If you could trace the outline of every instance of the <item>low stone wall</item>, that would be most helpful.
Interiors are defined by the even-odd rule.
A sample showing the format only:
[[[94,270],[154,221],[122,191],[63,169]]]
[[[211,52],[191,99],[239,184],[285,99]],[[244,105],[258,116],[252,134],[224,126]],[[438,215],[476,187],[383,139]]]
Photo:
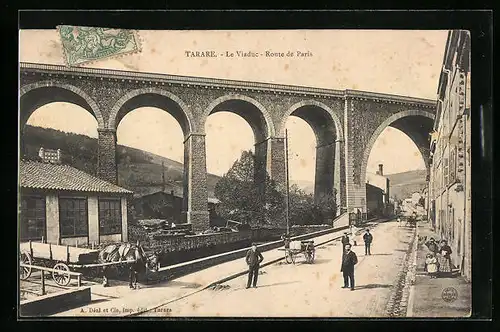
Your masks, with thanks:
[[[85,305],[91,303],[91,294],[90,287],[82,287],[80,288],[72,289],[37,297],[37,298],[29,300],[21,301],[20,306],[20,317],[37,317],[50,315],[55,313]]]
[[[296,236],[325,230],[329,229],[333,229],[331,225],[309,225],[305,226],[299,226],[295,227],[295,226],[291,228],[290,232],[292,236]]]
[[[250,241],[252,238],[252,231],[242,231],[240,232],[235,232],[194,235],[179,237],[171,237],[159,240],[155,240],[152,244],[151,249],[156,250],[163,249],[163,253],[176,252],[184,252],[204,248],[208,248],[224,244],[246,241]]]
[[[151,241],[148,246],[150,250],[163,251],[162,264],[166,263],[170,265],[179,262],[219,254],[217,253],[232,251],[244,247],[250,246],[251,242],[267,242],[280,240],[281,235],[286,233],[286,229],[272,228],[260,228],[246,231],[208,234],[174,237]],[[297,236],[325,230],[332,229],[332,227],[327,225],[314,225],[310,226],[304,226],[292,227],[290,230],[291,236]]]

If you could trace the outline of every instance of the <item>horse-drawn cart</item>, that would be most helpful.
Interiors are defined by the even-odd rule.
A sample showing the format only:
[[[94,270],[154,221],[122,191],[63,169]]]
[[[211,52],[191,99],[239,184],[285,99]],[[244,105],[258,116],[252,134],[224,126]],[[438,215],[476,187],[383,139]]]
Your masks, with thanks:
[[[81,272],[84,276],[92,278],[97,276],[103,267],[109,266],[113,266],[119,274],[124,273],[123,265],[132,262],[127,260],[118,262],[97,263],[100,250],[81,248],[30,241],[20,244],[20,263],[24,264],[20,268],[20,276],[21,280],[25,280],[29,278],[32,272],[31,265],[38,265],[52,268],[61,272],[52,272],[53,279],[59,286],[68,286],[71,280],[71,275],[65,272],[73,271],[74,272]]]
[[[314,263],[315,253],[314,240],[303,240],[301,241],[292,241],[287,244],[284,249],[280,249],[285,251],[285,260],[287,264],[291,264],[291,263],[295,264],[296,260],[296,256],[303,254],[305,259],[307,263]]]

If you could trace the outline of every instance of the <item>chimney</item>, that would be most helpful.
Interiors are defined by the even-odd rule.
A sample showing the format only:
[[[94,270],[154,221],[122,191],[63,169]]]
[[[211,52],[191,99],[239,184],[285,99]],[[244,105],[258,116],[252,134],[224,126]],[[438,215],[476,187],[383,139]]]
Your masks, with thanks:
[[[55,150],[49,149],[44,149],[42,146],[39,151],[39,156],[42,160],[43,162],[57,164],[61,164],[62,162],[62,154],[60,149]]]
[[[379,169],[377,173],[382,176],[383,176],[383,164],[379,164],[378,167]]]

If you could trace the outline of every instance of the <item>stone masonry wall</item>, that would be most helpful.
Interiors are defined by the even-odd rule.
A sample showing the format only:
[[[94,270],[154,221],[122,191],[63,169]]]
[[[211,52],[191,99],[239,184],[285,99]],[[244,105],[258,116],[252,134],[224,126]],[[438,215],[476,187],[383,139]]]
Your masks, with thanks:
[[[116,149],[116,133],[114,130],[98,129],[98,177],[102,179],[111,183],[117,184],[118,180],[117,170]]]

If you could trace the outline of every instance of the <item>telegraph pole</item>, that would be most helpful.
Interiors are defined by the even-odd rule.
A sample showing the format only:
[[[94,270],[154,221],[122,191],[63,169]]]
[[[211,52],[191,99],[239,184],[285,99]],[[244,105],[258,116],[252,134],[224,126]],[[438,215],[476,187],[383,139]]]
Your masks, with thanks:
[[[165,176],[165,172],[164,161],[162,161],[162,190],[165,191],[166,189]]]
[[[289,175],[288,154],[288,137],[287,130],[285,130],[285,148],[286,168],[286,220],[287,232],[287,236],[289,236],[289,227],[290,229],[289,220],[289,207],[290,203],[289,198]]]

